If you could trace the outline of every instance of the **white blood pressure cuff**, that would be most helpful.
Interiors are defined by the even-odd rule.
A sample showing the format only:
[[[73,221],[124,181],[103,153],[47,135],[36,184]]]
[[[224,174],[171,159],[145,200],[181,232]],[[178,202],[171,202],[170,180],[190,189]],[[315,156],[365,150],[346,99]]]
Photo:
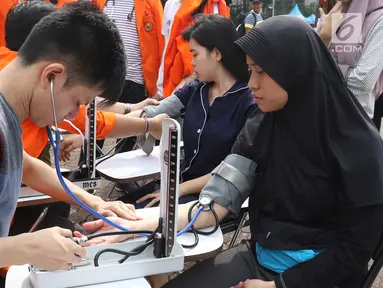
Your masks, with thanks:
[[[240,210],[243,203],[249,196],[253,190],[256,178],[256,172],[257,164],[253,161],[237,154],[231,154],[212,172],[213,176],[200,193],[200,198],[203,196],[208,196],[213,201],[231,211],[235,216],[239,215]]]

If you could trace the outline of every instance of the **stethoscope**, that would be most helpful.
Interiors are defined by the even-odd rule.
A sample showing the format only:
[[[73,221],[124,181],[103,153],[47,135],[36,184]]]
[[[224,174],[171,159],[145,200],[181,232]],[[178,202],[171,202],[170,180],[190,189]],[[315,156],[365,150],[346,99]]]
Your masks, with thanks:
[[[53,149],[59,150],[60,149],[61,139],[61,135],[58,127],[58,123],[56,114],[55,103],[54,85],[54,81],[55,77],[53,74],[49,76],[50,86],[51,103],[52,107],[53,115],[53,120],[55,128],[55,139],[54,143],[51,143]],[[47,131],[48,129],[51,134],[51,128],[48,126],[47,127]],[[49,132],[48,135],[49,137]]]
[[[61,184],[64,189],[68,195],[72,198],[74,202],[87,211],[112,226],[120,230],[124,231],[128,231],[130,230],[112,221],[100,214],[100,213],[89,207],[79,199],[76,196],[67,185],[61,173],[59,158],[59,154],[61,139],[61,134],[59,130],[55,106],[55,102],[54,83],[55,77],[52,73],[49,77],[50,85],[50,90],[51,102],[53,114],[53,120],[55,128],[55,140],[53,137],[52,131],[50,126],[47,126],[46,129],[50,143],[52,146],[54,154],[54,161],[56,173]],[[142,236],[147,236],[146,234]]]
[[[50,87],[50,92],[53,115],[53,120],[55,127],[55,133],[56,139],[54,140],[50,126],[46,127],[49,140],[53,148],[56,173],[63,188],[72,199],[76,203],[81,207],[90,213],[91,213],[111,226],[127,233],[146,233],[144,234],[138,234],[139,236],[150,237],[152,236],[149,234],[145,234],[149,231],[133,231],[116,223],[105,217],[98,212],[88,206],[79,199],[76,196],[67,185],[61,173],[60,165],[58,156],[60,147],[61,137],[58,125],[56,113],[55,104],[54,82],[55,78],[54,74],[49,75]],[[202,197],[199,201],[192,205],[189,210],[188,217],[189,222],[186,227],[177,233],[177,238],[191,229],[196,237],[196,240],[194,244],[190,246],[185,246],[185,248],[194,248],[198,243],[198,238],[197,234],[208,235],[215,233],[219,226],[219,222],[218,217],[211,205],[211,200]],[[216,226],[212,231],[206,232],[197,231],[193,226],[199,215],[208,206],[212,211],[216,220]],[[74,237],[73,239],[76,243],[80,244],[89,240],[90,238],[86,236],[80,239]],[[198,205],[199,205],[196,213],[192,218],[192,209]]]

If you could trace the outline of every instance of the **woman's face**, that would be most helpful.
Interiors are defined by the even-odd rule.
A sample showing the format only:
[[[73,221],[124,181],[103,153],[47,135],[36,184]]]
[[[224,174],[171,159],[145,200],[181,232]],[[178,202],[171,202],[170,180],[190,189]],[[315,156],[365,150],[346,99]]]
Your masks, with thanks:
[[[279,110],[283,108],[286,104],[288,100],[288,95],[286,91],[278,84],[266,73],[258,66],[254,62],[250,57],[246,56],[246,60],[250,70],[251,70],[251,76],[248,85],[251,90],[252,90],[252,94],[255,100],[254,101],[259,107],[263,112],[271,112]]]
[[[220,61],[222,57],[219,51],[215,49],[210,53],[206,48],[202,46],[196,41],[192,38],[189,43],[191,53],[193,54],[192,64],[194,68],[194,72],[201,82],[213,82],[217,73],[217,69],[221,67]]]

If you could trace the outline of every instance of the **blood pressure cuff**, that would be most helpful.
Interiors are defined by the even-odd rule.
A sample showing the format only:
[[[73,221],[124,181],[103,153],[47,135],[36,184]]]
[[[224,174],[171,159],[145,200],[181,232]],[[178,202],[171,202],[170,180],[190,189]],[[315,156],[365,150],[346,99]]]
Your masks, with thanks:
[[[254,161],[237,154],[231,154],[212,172],[213,176],[201,192],[200,197],[205,195],[211,198],[213,202],[215,202],[231,211],[236,216],[238,216],[242,205],[249,196],[253,190],[256,178],[256,171],[257,165]]]

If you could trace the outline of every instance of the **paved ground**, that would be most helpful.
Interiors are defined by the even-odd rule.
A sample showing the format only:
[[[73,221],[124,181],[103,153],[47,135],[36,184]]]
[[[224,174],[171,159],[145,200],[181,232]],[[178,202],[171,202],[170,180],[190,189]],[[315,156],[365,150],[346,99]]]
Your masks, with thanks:
[[[82,222],[88,219],[92,216],[85,211],[79,208],[72,208],[71,219],[77,222]],[[105,199],[112,186],[111,182],[104,180],[103,179],[102,188],[96,193]],[[70,162],[61,165],[64,167],[70,168],[72,169],[76,167],[78,161],[79,153],[77,152],[71,156]],[[381,270],[372,288],[383,288],[383,270]],[[249,239],[250,235],[248,227],[245,227],[242,232],[238,238],[237,243],[243,239]],[[231,233],[224,236],[224,249],[226,249],[231,239],[232,233]],[[103,150],[108,151],[112,146],[113,142],[110,140],[106,141],[106,145]],[[115,192],[112,196],[119,197]]]

